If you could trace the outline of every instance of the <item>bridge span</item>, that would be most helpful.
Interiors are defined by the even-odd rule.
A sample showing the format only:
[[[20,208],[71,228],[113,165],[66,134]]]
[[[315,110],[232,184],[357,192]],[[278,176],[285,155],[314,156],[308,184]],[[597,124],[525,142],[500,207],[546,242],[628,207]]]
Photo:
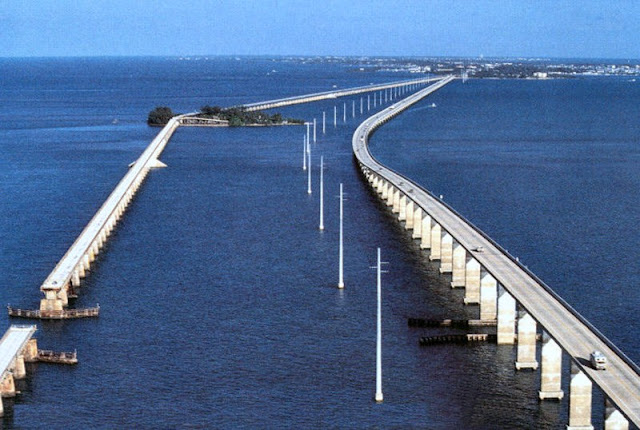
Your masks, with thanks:
[[[430,260],[439,261],[441,273],[451,274],[451,287],[465,287],[465,304],[479,304],[480,320],[497,320],[497,344],[517,344],[517,356],[515,364],[516,369],[537,369],[536,338],[539,324],[542,332],[540,399],[562,399],[564,394],[561,385],[563,350],[569,358],[571,365],[571,379],[569,383],[569,429],[591,429],[592,382],[600,387],[606,398],[605,428],[628,428],[628,420],[640,427],[640,369],[620,350],[550,288],[489,237],[436,196],[408,178],[377,162],[368,149],[368,138],[375,129],[451,81],[454,77],[449,77],[401,100],[370,117],[357,128],[352,139],[353,152],[363,174],[370,184],[404,224],[405,228],[412,231],[412,237],[420,240],[421,249],[428,249]],[[608,360],[607,370],[596,370],[590,365],[589,356],[594,349],[603,352]]]
[[[160,155],[172,136],[179,126],[224,126],[224,121],[195,118],[196,112],[173,117],[161,130],[137,160],[131,164],[129,169],[106,200],[44,281],[40,288],[44,295],[38,310],[29,310],[9,308],[9,315],[20,317],[52,319],[74,318],[98,315],[99,307],[84,309],[67,309],[69,298],[76,296],[76,291],[112,232],[147,175],[151,169],[166,166],[158,160]],[[244,105],[247,110],[265,109],[309,102],[368,92],[392,90],[396,93],[389,93],[389,98],[393,99],[412,91],[427,83],[441,78],[421,78],[382,84],[324,92]],[[379,101],[382,105],[382,92]]]
[[[400,81],[383,84],[377,84],[373,85],[322,92],[279,99],[246,104],[242,105],[245,110],[250,111],[269,109],[292,105],[312,102],[329,99],[332,99],[364,93],[395,89],[413,90],[428,83],[441,80],[441,77],[430,77],[417,79]]]

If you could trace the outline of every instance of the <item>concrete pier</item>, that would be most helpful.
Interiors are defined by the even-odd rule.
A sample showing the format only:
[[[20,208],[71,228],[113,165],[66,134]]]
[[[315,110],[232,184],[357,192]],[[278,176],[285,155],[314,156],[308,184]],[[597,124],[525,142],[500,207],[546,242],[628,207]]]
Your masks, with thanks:
[[[415,208],[413,200],[407,199],[407,202],[405,208],[405,228],[408,229],[413,229],[414,227],[414,222]]]
[[[629,430],[629,422],[617,408],[609,399],[605,399],[604,429],[607,430]]]
[[[432,221],[431,224],[431,243],[430,254],[429,259],[433,261],[434,260],[440,260],[441,256],[442,230],[440,225]]]
[[[546,331],[543,331],[542,336],[541,361],[541,385],[539,393],[540,400],[551,399],[559,400],[563,398],[564,393],[561,387],[562,369],[562,350],[555,341],[549,335]]]
[[[591,421],[592,397],[592,382],[584,373],[579,366],[572,362],[571,367],[571,376],[569,398],[569,423],[566,430],[594,430]]]
[[[453,238],[447,231],[442,231],[441,237],[440,254],[440,273],[451,273],[453,269]]]
[[[422,228],[424,213],[421,208],[416,205],[415,204],[413,220],[414,218],[413,229],[412,238],[417,239],[422,239]]]
[[[515,328],[516,302],[512,295],[508,292],[500,285],[498,289],[498,305],[497,328],[497,344],[513,344],[515,340]]]
[[[515,364],[516,369],[538,369],[538,363],[536,359],[536,345],[537,341],[536,322],[527,311],[520,311],[518,315],[517,330],[518,328],[517,341],[517,360]]]
[[[466,283],[466,252],[465,248],[456,241],[453,242],[452,269],[452,279],[451,284],[452,288],[461,287],[465,287]]]
[[[472,257],[466,257],[465,276],[465,291],[464,304],[476,304],[480,303],[480,297],[481,267],[478,261]],[[495,296],[494,294],[493,302],[495,303]]]
[[[421,234],[421,238],[420,249],[431,249],[432,227],[432,218],[427,213],[423,211],[422,213]]]
[[[498,288],[496,279],[487,271],[481,270],[480,287],[480,319],[484,321],[493,320],[497,320],[497,288]]]

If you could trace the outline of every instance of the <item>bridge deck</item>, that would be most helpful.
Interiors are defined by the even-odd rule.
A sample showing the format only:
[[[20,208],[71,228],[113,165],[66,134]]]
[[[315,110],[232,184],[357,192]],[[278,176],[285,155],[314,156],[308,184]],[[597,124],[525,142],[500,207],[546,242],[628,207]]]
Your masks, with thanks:
[[[342,89],[296,96],[273,100],[246,104],[241,106],[250,111],[256,110],[267,109],[322,100],[331,99],[369,92],[377,91],[409,85],[416,84],[424,84],[442,79],[439,76],[432,78],[423,78],[399,81],[383,84],[378,84],[360,87]]]
[[[486,235],[431,193],[409,179],[379,164],[370,153],[367,144],[368,135],[377,127],[447,83],[448,78],[398,102],[394,105],[374,115],[361,124],[354,134],[352,142],[354,154],[363,167],[383,177],[416,203],[450,234],[510,293],[574,360],[594,383],[598,385],[628,419],[640,426],[640,373],[637,366],[595,328],[547,286]],[[609,363],[606,371],[596,371],[589,366],[589,353],[594,350],[600,350],[607,356]],[[485,248],[483,252],[471,251],[480,246]]]
[[[101,231],[122,202],[126,194],[132,187],[138,177],[143,174],[144,170],[149,168],[151,163],[158,157],[178,124],[179,118],[173,118],[154,139],[128,171],[81,233],[42,284],[41,290],[59,290],[68,285],[73,272],[81,263],[83,256],[87,254]]]
[[[36,331],[36,326],[34,325],[27,326],[17,325],[12,325],[0,340],[0,370],[1,374],[0,381],[4,379],[6,373],[14,361],[16,357],[25,347],[28,342]]]

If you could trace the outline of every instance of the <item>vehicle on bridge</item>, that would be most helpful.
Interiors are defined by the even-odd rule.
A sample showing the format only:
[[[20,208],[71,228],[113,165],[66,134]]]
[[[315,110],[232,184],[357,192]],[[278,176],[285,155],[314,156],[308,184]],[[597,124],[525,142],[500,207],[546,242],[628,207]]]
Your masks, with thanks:
[[[599,370],[606,370],[607,362],[606,357],[600,351],[596,350],[590,354],[590,361],[594,369]]]

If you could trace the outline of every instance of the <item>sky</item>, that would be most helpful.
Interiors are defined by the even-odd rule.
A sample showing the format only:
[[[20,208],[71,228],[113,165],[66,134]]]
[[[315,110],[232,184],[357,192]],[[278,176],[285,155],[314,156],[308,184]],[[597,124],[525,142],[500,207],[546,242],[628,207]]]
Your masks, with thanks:
[[[109,0],[0,0],[0,57],[87,56],[267,55],[408,56],[515,57],[640,59],[640,1],[632,0],[331,0],[311,1],[287,0]]]

